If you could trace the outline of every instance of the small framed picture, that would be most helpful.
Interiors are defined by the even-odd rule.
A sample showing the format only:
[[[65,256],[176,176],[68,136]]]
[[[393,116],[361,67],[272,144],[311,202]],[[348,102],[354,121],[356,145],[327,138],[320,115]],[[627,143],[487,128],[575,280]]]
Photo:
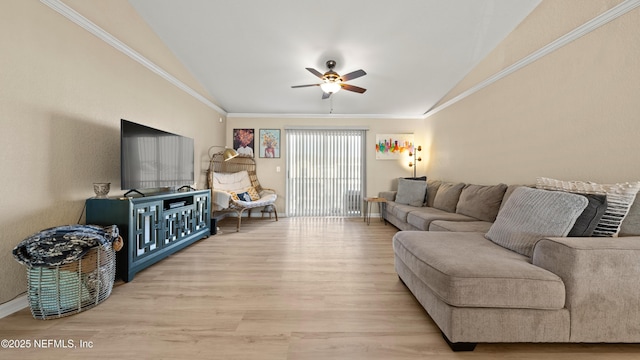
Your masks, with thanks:
[[[248,155],[254,158],[254,129],[233,129],[233,147],[239,154],[244,155]]]
[[[259,129],[259,158],[280,158],[280,129]]]

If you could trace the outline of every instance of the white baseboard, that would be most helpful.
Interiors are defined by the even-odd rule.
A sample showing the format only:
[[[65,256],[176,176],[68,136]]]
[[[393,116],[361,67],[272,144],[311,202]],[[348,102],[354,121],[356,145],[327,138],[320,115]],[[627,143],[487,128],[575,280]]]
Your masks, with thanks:
[[[19,297],[4,304],[0,305],[0,318],[3,318],[23,309],[29,306],[27,298],[28,296],[24,295]]]

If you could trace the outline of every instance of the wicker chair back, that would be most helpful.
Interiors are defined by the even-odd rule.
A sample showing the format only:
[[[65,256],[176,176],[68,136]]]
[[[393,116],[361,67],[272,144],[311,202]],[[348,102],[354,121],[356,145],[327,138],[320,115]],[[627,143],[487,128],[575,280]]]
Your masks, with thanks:
[[[208,174],[208,187],[213,190],[213,172],[222,173],[236,173],[245,170],[248,172],[250,181],[251,181],[253,187],[260,193],[263,189],[258,180],[256,172],[256,164],[254,158],[248,155],[240,155],[227,161],[224,161],[223,154],[224,153],[220,152],[213,155],[210,164]]]

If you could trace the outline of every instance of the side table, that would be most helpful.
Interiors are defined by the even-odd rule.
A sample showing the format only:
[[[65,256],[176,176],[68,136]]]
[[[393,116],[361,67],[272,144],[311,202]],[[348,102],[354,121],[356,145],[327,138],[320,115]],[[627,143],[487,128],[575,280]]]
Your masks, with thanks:
[[[369,226],[370,224],[371,207],[373,203],[378,203],[379,207],[380,216],[380,220],[386,225],[386,221],[384,215],[385,210],[386,212],[386,204],[387,200],[385,198],[377,197],[366,197],[363,199],[364,203],[364,208],[366,211],[364,215],[364,220]]]

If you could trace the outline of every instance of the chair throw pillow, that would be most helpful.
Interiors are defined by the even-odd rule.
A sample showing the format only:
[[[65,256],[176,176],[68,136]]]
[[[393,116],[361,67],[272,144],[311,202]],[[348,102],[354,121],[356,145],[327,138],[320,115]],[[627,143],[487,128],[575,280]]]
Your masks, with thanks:
[[[256,201],[260,199],[260,196],[256,189],[254,187],[250,187],[246,189],[246,191],[249,195],[251,199],[251,201]]]
[[[253,201],[252,200],[248,192],[244,192],[236,194],[237,193],[232,192],[232,196],[234,200],[249,202]]]
[[[396,203],[401,204],[409,205],[418,207],[422,206],[425,200],[425,196],[427,187],[426,181],[403,179],[405,178],[398,178],[398,189],[395,201]]]
[[[519,187],[514,191],[498,214],[496,220],[484,237],[501,246],[531,258],[536,243],[546,237],[565,237],[572,228],[576,220],[588,204],[587,198],[581,195],[564,192],[542,190],[525,187]]]
[[[231,196],[233,200],[239,201],[243,201],[247,202],[256,201],[260,199],[260,197],[258,193],[254,187],[249,187],[241,191],[230,191]]]
[[[552,179],[543,177],[538,177],[536,187],[540,189],[555,190],[560,190],[573,193],[606,195],[607,201],[607,207],[604,214],[598,223],[592,235],[603,237],[617,237],[620,231],[621,225],[628,213],[630,208],[633,203],[640,188],[640,182],[608,184],[599,184],[590,182],[576,181],[565,181]]]

